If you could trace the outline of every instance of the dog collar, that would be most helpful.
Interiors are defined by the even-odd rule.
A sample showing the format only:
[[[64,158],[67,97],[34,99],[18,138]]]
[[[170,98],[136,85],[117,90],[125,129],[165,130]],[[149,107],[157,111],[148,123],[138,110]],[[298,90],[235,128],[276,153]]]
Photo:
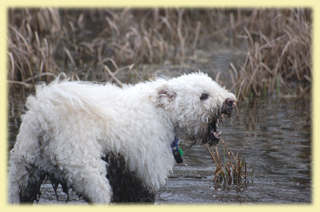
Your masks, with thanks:
[[[171,147],[172,149],[173,155],[175,159],[178,164],[183,162],[182,155],[183,157],[183,153],[181,149],[179,148],[178,147],[179,139],[175,137],[175,140],[171,143]]]

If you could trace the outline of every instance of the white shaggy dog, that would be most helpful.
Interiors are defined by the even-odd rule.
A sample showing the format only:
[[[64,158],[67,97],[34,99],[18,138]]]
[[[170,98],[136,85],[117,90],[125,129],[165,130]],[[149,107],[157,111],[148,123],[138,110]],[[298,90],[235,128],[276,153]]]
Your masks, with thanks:
[[[200,72],[169,79],[159,79],[134,85],[126,85],[122,88],[109,84],[103,84],[84,82],[70,82],[61,75],[49,85],[42,84],[37,86],[35,95],[28,97],[26,105],[28,110],[22,118],[22,122],[14,149],[10,152],[9,197],[11,203],[24,202],[32,202],[40,197],[40,187],[43,180],[48,177],[51,181],[55,190],[60,183],[65,193],[70,187],[81,197],[87,201],[98,203],[148,201],[153,202],[157,190],[163,185],[175,162],[182,162],[176,150],[177,137],[214,144],[220,140],[220,134],[216,128],[217,121],[221,119],[221,113],[231,115],[236,98],[233,94],[221,87],[208,76]]]

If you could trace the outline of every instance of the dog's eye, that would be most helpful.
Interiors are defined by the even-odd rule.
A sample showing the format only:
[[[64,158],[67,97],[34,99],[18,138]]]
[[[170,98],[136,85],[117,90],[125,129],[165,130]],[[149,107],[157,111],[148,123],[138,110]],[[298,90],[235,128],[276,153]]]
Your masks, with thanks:
[[[202,93],[200,97],[200,100],[204,100],[208,99],[209,95],[206,93]]]

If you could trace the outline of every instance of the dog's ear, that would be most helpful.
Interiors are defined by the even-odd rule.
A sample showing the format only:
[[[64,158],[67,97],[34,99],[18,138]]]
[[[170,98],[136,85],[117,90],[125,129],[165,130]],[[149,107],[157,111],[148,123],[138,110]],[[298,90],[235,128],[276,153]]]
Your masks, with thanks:
[[[167,108],[170,104],[175,98],[176,96],[176,92],[167,85],[161,85],[163,86],[159,86],[156,90],[155,88],[156,93],[153,95],[153,102],[157,103],[156,104]]]

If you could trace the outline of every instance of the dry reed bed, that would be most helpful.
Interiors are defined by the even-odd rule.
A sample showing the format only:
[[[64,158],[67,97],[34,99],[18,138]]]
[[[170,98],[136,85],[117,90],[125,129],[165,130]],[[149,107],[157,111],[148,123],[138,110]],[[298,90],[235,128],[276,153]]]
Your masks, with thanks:
[[[217,52],[222,47],[228,49],[241,51],[245,53],[244,60],[236,64],[230,63],[229,70],[231,81],[239,99],[256,96],[268,95],[277,92],[292,92],[302,95],[310,90],[310,82],[312,78],[311,63],[311,25],[311,9],[172,9],[168,8],[154,9],[61,9],[54,8],[30,9],[14,8],[8,10],[9,19],[8,34],[8,77],[9,87],[18,84],[29,86],[40,80],[49,81],[61,71],[66,72],[75,80],[115,81],[120,84],[130,82],[135,78],[139,80],[149,78],[151,73],[143,75],[137,73],[143,64],[162,64],[168,61],[178,64],[191,58],[197,49]],[[288,82],[306,82],[298,87],[295,83],[290,87]]]
[[[237,77],[235,85],[237,87],[238,97],[246,97],[247,95],[260,96],[275,92],[280,93],[280,86],[282,91],[292,89],[287,82],[307,82],[302,86],[295,84],[293,86],[301,89],[294,92],[302,95],[310,90],[310,84],[312,76],[311,57],[312,48],[310,14],[310,10],[296,9],[298,10],[280,11],[275,10],[271,11],[266,10],[254,11],[251,16],[249,21],[250,25],[243,27],[249,47],[245,61],[240,70],[234,70]],[[258,23],[255,19],[259,19]]]

